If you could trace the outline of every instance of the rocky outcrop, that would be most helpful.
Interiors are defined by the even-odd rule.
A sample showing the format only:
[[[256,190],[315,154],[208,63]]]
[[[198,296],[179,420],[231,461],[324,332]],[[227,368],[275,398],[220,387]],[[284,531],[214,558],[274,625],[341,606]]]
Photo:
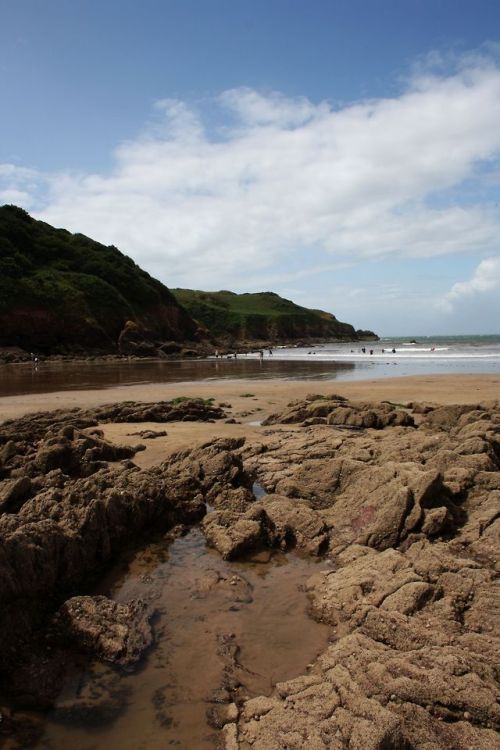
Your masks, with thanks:
[[[262,484],[308,506],[323,523],[329,537],[331,568],[316,574],[308,583],[312,616],[332,626],[334,642],[304,676],[276,686],[274,694],[245,701],[226,747],[300,748],[304,747],[373,750],[431,748],[491,748],[499,746],[498,672],[499,618],[498,558],[500,490],[499,458],[500,412],[497,403],[464,407],[411,406],[417,427],[390,427],[345,433],[327,426],[306,426],[298,432],[271,435],[265,446],[243,448],[247,465],[254,467]],[[291,407],[307,420],[311,402]],[[378,411],[367,405],[356,410]]]
[[[111,600],[104,596],[77,596],[65,601],[54,617],[54,627],[61,642],[66,643],[101,660],[125,667],[134,666],[153,642],[153,635],[149,620],[153,613],[147,611],[146,603],[133,600],[123,604]]]
[[[166,529],[180,523],[192,523],[204,516],[207,499],[220,490],[249,493],[251,482],[234,451],[242,444],[236,440],[208,443],[202,450],[179,453],[163,465],[140,471],[130,459],[138,448],[110,445],[94,427],[83,427],[96,421],[95,414],[138,420],[139,405],[129,404],[98,409],[94,413],[78,411],[45,413],[34,416],[31,432],[25,419],[6,423],[1,427],[0,492],[2,513],[0,517],[0,635],[3,645],[0,668],[8,669],[48,615],[51,606],[101,566],[111,560],[128,540],[137,539],[146,529]],[[210,405],[181,401],[170,409],[159,404],[153,414],[170,417],[173,413],[191,419],[217,413]],[[151,406],[140,404],[140,413],[150,418]]]
[[[242,515],[229,510],[213,512],[204,518],[202,528],[209,544],[216,548],[225,559],[232,559],[257,548],[266,547],[286,549],[295,548],[312,555],[319,555],[328,545],[328,535],[327,528],[321,517],[306,504],[293,502],[287,498],[276,495],[268,495],[263,502],[254,502]]]
[[[369,428],[382,429],[388,426],[413,426],[414,420],[407,410],[386,402],[378,404],[368,404],[360,402],[348,403],[345,398],[337,395],[324,396],[312,394],[303,401],[299,400],[290,403],[288,407],[284,412],[269,416],[263,423],[264,425],[281,424],[301,424],[308,426],[315,424],[327,424],[332,426],[359,429]]]
[[[311,616],[332,628],[330,645],[301,677],[277,684],[270,695],[249,697],[237,692],[237,680],[229,680],[222,703],[214,699],[207,712],[210,725],[220,731],[226,750],[242,748],[344,750],[488,750],[498,746],[499,561],[500,519],[500,404],[441,407],[429,404],[350,403],[336,397],[310,397],[275,416],[257,442],[223,439],[178,453],[157,467],[142,471],[99,435],[97,421],[168,415],[172,406],[128,404],[87,412],[56,413],[34,416],[31,433],[25,420],[0,427],[1,494],[6,511],[0,517],[0,628],[2,669],[10,675],[11,692],[37,705],[57,694],[58,675],[64,671],[64,652],[47,657],[47,632],[59,644],[129,668],[138,663],[153,638],[148,621],[153,602],[123,602],[78,595],[78,588],[130,542],[146,532],[199,521],[208,542],[226,558],[240,557],[258,548],[296,549],[301,555],[323,556],[323,565],[307,584]],[[127,696],[96,677],[75,700],[58,702],[59,720],[95,724],[116,716]],[[236,674],[238,645],[229,633],[218,649],[230,675]],[[257,500],[252,489],[255,478],[267,492]],[[248,596],[243,579],[226,583]],[[5,725],[12,729],[17,719],[8,714]],[[99,700],[87,697],[94,688]]]

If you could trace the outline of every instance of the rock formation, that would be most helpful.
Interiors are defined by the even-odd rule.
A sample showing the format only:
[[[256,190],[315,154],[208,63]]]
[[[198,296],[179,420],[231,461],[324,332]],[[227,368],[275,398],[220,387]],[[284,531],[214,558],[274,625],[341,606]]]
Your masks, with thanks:
[[[0,427],[0,491],[3,512],[0,518],[0,636],[3,644],[0,667],[10,678],[11,698],[25,705],[50,706],[67,653],[82,652],[133,669],[155,638],[149,624],[151,602],[121,602],[77,593],[90,574],[95,575],[127,543],[155,529],[199,522],[208,542],[228,559],[262,548],[293,549],[304,555],[323,556],[327,563],[307,584],[311,616],[331,626],[331,644],[304,675],[276,685],[270,695],[241,698],[229,688],[222,705],[209,708],[209,723],[218,729],[225,749],[410,750],[489,750],[499,746],[498,667],[500,598],[498,564],[500,480],[500,403],[452,406],[351,403],[334,396],[306,398],[269,419],[261,441],[221,439],[178,453],[161,465],[142,471],[131,462],[132,449],[109,445],[97,430],[100,421],[168,421],[176,406],[176,418],[224,416],[203,403],[123,404],[87,411],[55,412],[11,422]],[[114,717],[125,695],[95,677],[93,701],[84,690],[78,701],[59,706],[60,720],[102,722]],[[21,748],[29,746],[28,727],[7,712],[0,731],[16,731]],[[252,488],[255,478],[268,493],[257,500]],[[230,641],[220,646],[230,661],[236,645]]]

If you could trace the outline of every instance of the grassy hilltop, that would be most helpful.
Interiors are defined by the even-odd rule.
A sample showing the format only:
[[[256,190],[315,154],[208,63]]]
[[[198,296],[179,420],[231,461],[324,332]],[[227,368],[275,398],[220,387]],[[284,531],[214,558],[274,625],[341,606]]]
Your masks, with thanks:
[[[215,336],[221,338],[227,337],[240,341],[284,341],[322,339],[356,340],[358,336],[352,325],[338,321],[332,314],[318,310],[313,310],[302,307],[272,292],[235,294],[229,291],[207,292],[198,290],[180,289],[172,289],[171,291],[192,317],[203,325]]]
[[[186,340],[195,337],[196,325],[167,288],[144,271],[114,246],[105,246],[81,234],[73,234],[32,218],[23,210],[14,206],[2,206],[0,210],[0,345],[51,351],[84,348],[116,351],[119,336],[129,320],[151,340]]]

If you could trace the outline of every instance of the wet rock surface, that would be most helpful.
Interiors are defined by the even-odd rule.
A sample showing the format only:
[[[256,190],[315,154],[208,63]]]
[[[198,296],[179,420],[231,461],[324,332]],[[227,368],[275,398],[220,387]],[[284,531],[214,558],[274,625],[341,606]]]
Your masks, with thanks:
[[[37,414],[30,418],[7,422],[0,426],[0,591],[0,638],[3,645],[0,655],[0,670],[8,673],[21,659],[28,658],[40,628],[65,597],[116,556],[124,543],[128,543],[151,529],[169,528],[179,523],[192,523],[204,516],[206,498],[213,486],[224,484],[229,490],[252,483],[241,467],[241,459],[229,451],[241,446],[241,441],[212,442],[201,450],[179,453],[160,466],[142,471],[130,460],[140,447],[118,446],[104,440],[97,426],[97,420],[126,419],[152,419],[152,412],[158,416],[162,413],[171,418],[173,412],[191,419],[199,412],[204,419],[215,414],[218,410],[202,402],[184,401],[173,406],[126,403],[87,412],[77,410]]]
[[[54,617],[53,626],[60,640],[74,646],[78,649],[104,661],[126,667],[135,665],[153,642],[152,630],[149,621],[153,612],[148,612],[146,603],[139,600],[132,600],[125,604],[116,603],[104,596],[77,596],[65,601]]]
[[[153,606],[76,595],[78,586],[114,558],[123,544],[155,527],[167,529],[200,521],[206,540],[224,559],[231,560],[272,549],[296,549],[299,555],[324,560],[307,584],[311,617],[331,627],[332,643],[304,675],[271,686],[266,694],[250,696],[238,690],[242,675],[238,639],[223,631],[215,650],[225,665],[226,683],[214,686],[213,700],[206,710],[209,725],[225,748],[377,750],[462,750],[499,748],[498,672],[500,596],[498,580],[500,529],[500,404],[496,403],[454,406],[351,403],[339,398],[312,396],[267,420],[262,441],[221,439],[176,454],[159,466],[140,471],[132,462],[134,450],[105,443],[97,427],[103,421],[156,421],[150,416],[169,413],[163,405],[117,405],[92,412],[42,415],[0,427],[0,600],[0,635],[5,646],[0,664],[6,674],[15,667],[17,695],[22,696],[29,678],[49,685],[40,637],[55,611],[78,647],[121,666],[136,663],[153,638],[143,614]],[[213,572],[200,578],[196,597],[208,597],[225,585],[235,592],[231,606],[237,610],[254,597],[243,576],[226,579]],[[103,713],[119,711],[125,697],[108,702],[110,691],[102,690]],[[157,695],[157,713],[169,721],[165,687]],[[89,710],[83,693],[80,715]],[[256,479],[266,493],[254,491]],[[67,712],[80,710],[73,702]]]
[[[499,748],[498,665],[500,594],[498,579],[498,553],[500,538],[500,411],[497,404],[450,407],[410,404],[410,422],[398,418],[384,425],[368,423],[380,408],[357,404],[355,421],[364,431],[343,432],[326,425],[339,421],[339,408],[314,397],[273,418],[272,423],[299,422],[303,428],[298,432],[270,434],[266,445],[244,447],[245,466],[253,467],[262,485],[312,509],[327,534],[332,569],[315,574],[307,583],[313,617],[332,626],[335,640],[306,676],[278,685],[271,696],[248,701],[242,707],[235,734],[225,747],[294,748],[382,749]],[[274,502],[274,494],[259,503]],[[312,427],[311,418],[323,420]]]

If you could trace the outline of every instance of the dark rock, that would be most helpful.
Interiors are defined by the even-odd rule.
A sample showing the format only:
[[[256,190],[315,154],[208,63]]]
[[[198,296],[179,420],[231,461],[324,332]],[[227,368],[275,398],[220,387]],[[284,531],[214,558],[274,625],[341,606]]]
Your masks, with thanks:
[[[103,596],[78,596],[67,600],[58,611],[54,620],[54,625],[61,639],[74,645],[80,650],[90,654],[96,658],[125,667],[129,667],[137,663],[152,643],[153,637],[149,620],[152,614],[143,602],[134,600],[124,604],[118,603]]]
[[[14,513],[18,511],[23,504],[30,496],[32,488],[32,483],[29,477],[24,476],[19,478],[0,483],[0,513]]]

